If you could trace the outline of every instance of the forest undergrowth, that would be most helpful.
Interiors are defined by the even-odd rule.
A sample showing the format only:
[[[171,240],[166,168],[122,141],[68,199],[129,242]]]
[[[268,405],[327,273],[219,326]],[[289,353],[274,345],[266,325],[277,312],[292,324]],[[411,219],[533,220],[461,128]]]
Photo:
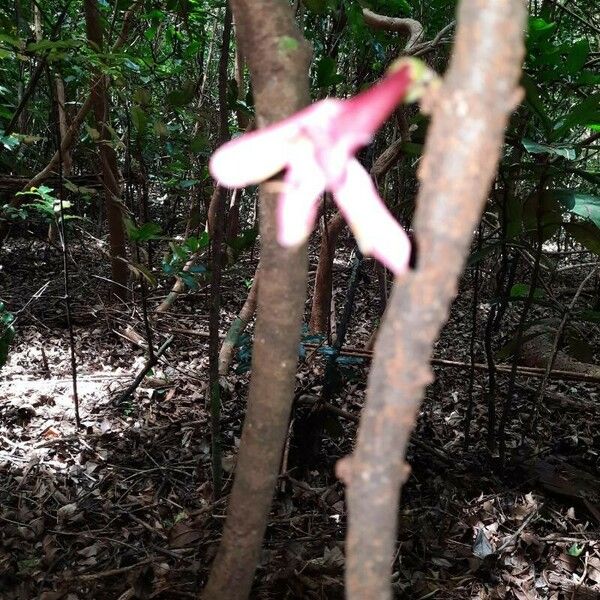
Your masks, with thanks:
[[[11,239],[0,281],[19,320],[18,334],[3,372],[0,390],[0,498],[3,544],[0,554],[0,599],[194,598],[206,579],[224,521],[227,495],[214,503],[211,488],[209,416],[206,403],[209,286],[182,295],[171,311],[152,322],[156,345],[175,336],[165,355],[129,399],[121,394],[145,362],[145,352],[131,331],[144,332],[139,304],[105,305],[109,274],[99,246],[80,236],[72,242],[72,300],[77,352],[77,382],[84,435],[75,435],[68,340],[62,300],[60,253],[40,242]],[[398,552],[393,562],[393,586],[398,599],[600,598],[600,444],[597,383],[550,381],[533,431],[522,439],[539,380],[518,376],[516,416],[507,431],[508,463],[503,469],[486,449],[486,371],[475,371],[471,444],[464,449],[464,426],[468,392],[468,369],[434,364],[435,380],[429,388],[410,447],[411,476],[403,489]],[[343,554],[346,520],[343,485],[334,476],[334,463],[351,450],[366,386],[369,353],[359,356],[377,324],[377,279],[372,262],[366,264],[361,277],[352,318],[340,366],[341,382],[326,409],[322,439],[315,450],[305,439],[303,424],[323,390],[325,358],[311,337],[300,349],[294,412],[252,598],[343,599]],[[230,488],[247,395],[249,342],[239,351],[231,374],[221,381],[224,391],[222,423],[226,493]],[[468,349],[471,333],[472,271],[466,271],[448,321],[434,351],[434,358],[469,363]],[[224,274],[222,333],[244,303],[246,292],[240,282],[253,276],[258,257],[248,253]],[[349,244],[336,257],[334,296],[341,312],[351,268]],[[575,268],[563,273],[555,289],[581,277]],[[148,307],[154,310],[168,289],[152,289]],[[506,329],[517,320],[514,304],[503,324]],[[311,248],[311,275],[313,279],[317,248]],[[480,328],[489,307],[478,306]],[[474,356],[482,363],[483,349],[476,343]],[[499,374],[501,392],[508,376]]]

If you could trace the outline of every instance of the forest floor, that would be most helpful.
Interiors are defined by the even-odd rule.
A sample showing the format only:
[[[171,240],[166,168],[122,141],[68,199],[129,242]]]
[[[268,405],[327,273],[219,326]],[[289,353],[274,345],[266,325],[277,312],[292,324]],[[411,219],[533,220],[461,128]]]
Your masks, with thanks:
[[[0,268],[0,299],[17,315],[17,337],[0,376],[0,600],[197,598],[215,553],[226,512],[227,497],[213,503],[210,483],[209,420],[205,404],[207,372],[208,287],[185,295],[154,326],[156,347],[172,333],[174,340],[163,359],[130,399],[120,403],[119,395],[145,362],[144,350],[122,335],[128,325],[143,335],[140,306],[107,307],[104,261],[95,245],[84,238],[73,245],[74,270],[72,280],[79,400],[83,430],[75,429],[68,333],[64,311],[60,254],[42,244],[12,240]],[[408,453],[413,472],[404,488],[400,511],[399,548],[392,567],[395,595],[411,600],[600,598],[600,393],[597,384],[551,381],[534,431],[520,444],[539,380],[519,377],[519,402],[508,431],[509,464],[502,467],[486,453],[486,372],[475,372],[472,438],[468,451],[463,448],[469,370],[437,366]],[[304,460],[301,439],[292,440],[277,488],[252,598],[343,599],[343,556],[346,521],[343,486],[334,478],[334,463],[351,449],[366,386],[367,362],[349,359],[342,365],[343,385],[332,402],[340,411],[325,423],[325,436],[316,458]],[[433,356],[468,363],[472,304],[471,277],[467,274]],[[232,371],[226,382],[223,415],[224,466],[229,490],[244,413],[249,373]],[[363,347],[377,323],[377,280],[368,264],[359,288],[346,346]],[[299,422],[322,389],[325,359],[309,350],[298,367],[295,421]],[[244,259],[226,273],[223,291],[223,332],[242,305],[256,260]],[[347,255],[336,263],[335,297],[340,313],[349,273]],[[149,300],[152,311],[165,294],[159,288]],[[482,347],[476,344],[476,357],[482,363]],[[485,317],[485,306],[479,315],[480,328]],[[498,375],[502,391],[507,376]]]

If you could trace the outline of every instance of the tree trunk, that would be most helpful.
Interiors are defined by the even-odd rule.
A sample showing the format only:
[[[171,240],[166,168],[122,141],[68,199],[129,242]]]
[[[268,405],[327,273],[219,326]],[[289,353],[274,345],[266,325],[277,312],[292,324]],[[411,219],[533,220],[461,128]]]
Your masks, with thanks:
[[[330,310],[332,298],[332,280],[333,262],[338,238],[345,225],[345,220],[338,211],[329,221],[322,235],[317,268],[315,279],[309,327],[312,333],[326,333],[328,329]]]
[[[111,259],[112,288],[114,296],[124,301],[127,297],[127,284],[129,276],[129,270],[126,258],[127,241],[121,197],[121,176],[119,170],[117,158],[114,148],[110,144],[108,82],[106,77],[98,71],[92,81],[91,97],[96,129],[98,133],[97,143],[100,162],[100,170],[104,191],[110,255]],[[103,52],[103,27],[99,12],[97,0],[84,0],[86,26],[88,41],[93,49],[97,52]]]
[[[520,98],[517,88],[521,72],[525,10],[521,0],[485,3],[462,0],[458,17],[459,26],[452,60],[441,88],[423,99],[424,109],[433,114],[419,174],[421,182],[414,225],[415,235],[419,244],[418,269],[397,280],[378,339],[355,450],[351,456],[339,462],[337,472],[347,485],[349,528],[346,547],[346,593],[349,600],[387,600],[391,598],[390,576],[396,538],[398,504],[401,485],[408,476],[409,468],[404,461],[408,442],[426,386],[432,379],[429,363],[433,344],[447,316],[450,303],[456,292],[457,281],[499,160],[504,131],[510,114]]]
[[[301,321],[304,305],[307,269],[306,246],[294,249],[283,249],[276,241],[276,213],[277,193],[268,182],[260,189],[261,281],[258,292],[258,314],[253,351],[252,374],[247,409],[227,518],[221,543],[203,596],[204,600],[243,600],[248,597],[259,555],[287,431],[294,389]],[[231,0],[242,50],[248,61],[251,74],[259,124],[263,126],[289,116],[309,102],[308,71],[310,52],[293,19],[289,6],[280,0]],[[283,38],[296,41],[284,50],[281,43]]]

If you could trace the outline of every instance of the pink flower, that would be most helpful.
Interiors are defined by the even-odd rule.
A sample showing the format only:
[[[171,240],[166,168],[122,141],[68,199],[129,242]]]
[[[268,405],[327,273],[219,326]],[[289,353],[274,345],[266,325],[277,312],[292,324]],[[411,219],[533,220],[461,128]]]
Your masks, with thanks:
[[[331,190],[335,202],[347,221],[362,252],[375,257],[396,274],[406,272],[410,251],[410,243],[403,229],[385,207],[368,173],[354,157],[356,151],[370,142],[374,134],[401,101],[413,101],[421,96],[427,84],[433,80],[435,74],[417,59],[401,59],[394,64],[386,77],[370,89],[348,100],[328,99],[313,104],[289,118],[261,130],[246,134],[225,144],[215,152],[210,161],[210,171],[214,178],[225,187],[239,188],[266,180],[286,167],[286,172],[278,202],[278,241],[283,247],[297,246],[306,240],[313,228],[320,198],[324,190]]]

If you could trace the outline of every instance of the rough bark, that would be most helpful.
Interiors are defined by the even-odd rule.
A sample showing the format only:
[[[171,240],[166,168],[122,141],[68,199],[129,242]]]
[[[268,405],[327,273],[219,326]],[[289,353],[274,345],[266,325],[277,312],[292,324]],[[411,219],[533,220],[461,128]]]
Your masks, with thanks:
[[[301,319],[304,306],[307,269],[306,246],[295,249],[283,249],[277,244],[275,211],[277,199],[277,185],[267,182],[260,189],[261,277],[258,293],[258,313],[253,350],[252,375],[246,416],[241,441],[235,477],[222,539],[203,597],[207,600],[240,600],[248,597],[260,551],[287,430],[293,395]],[[258,125],[263,126],[291,115],[309,102],[308,75],[310,51],[294,20],[288,4],[279,0],[231,0],[241,51],[248,61],[254,93]]]
[[[91,93],[92,105],[96,129],[98,133],[97,145],[100,163],[100,169],[103,186],[111,262],[112,291],[115,297],[123,300],[127,298],[127,284],[129,276],[129,270],[126,258],[127,250],[127,239],[123,214],[123,205],[121,201],[121,179],[116,152],[110,144],[108,82],[104,74],[97,72],[94,76]],[[104,46],[104,33],[97,0],[84,0],[84,8],[88,41],[94,50],[102,53]]]
[[[426,386],[432,379],[429,363],[433,344],[447,316],[449,305],[456,292],[458,279],[499,159],[504,130],[510,114],[520,97],[517,86],[521,71],[525,9],[521,0],[498,2],[468,0],[461,3],[458,16],[458,30],[453,56],[442,88],[424,99],[424,109],[433,114],[419,176],[421,183],[414,224],[419,250],[417,270],[399,279],[395,286],[378,340],[355,452],[338,463],[338,475],[346,482],[349,514],[349,529],[346,548],[346,594],[350,600],[387,600],[392,597],[390,586],[391,565],[396,537],[398,503],[401,486],[409,472],[405,459],[406,448]]]

